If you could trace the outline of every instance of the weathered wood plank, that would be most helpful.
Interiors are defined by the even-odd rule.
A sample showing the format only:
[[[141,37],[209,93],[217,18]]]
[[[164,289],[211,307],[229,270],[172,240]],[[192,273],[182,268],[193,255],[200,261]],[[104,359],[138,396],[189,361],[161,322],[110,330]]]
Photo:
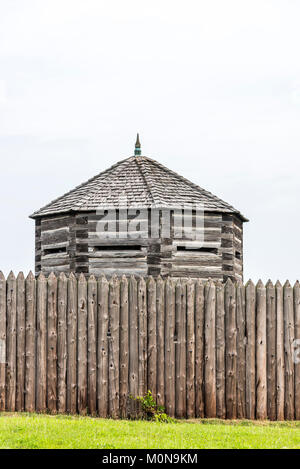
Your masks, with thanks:
[[[164,373],[165,375],[164,366],[164,339],[165,331],[164,333],[165,321],[165,284],[163,279],[159,276],[157,279],[156,284],[157,289],[156,294],[157,325],[157,386],[157,403],[163,407],[165,403],[165,396]]]
[[[57,409],[57,279],[53,273],[48,277],[48,296],[47,333],[47,405],[48,410],[52,413],[56,413]]]
[[[138,281],[138,323],[139,329],[138,334],[139,342],[138,346],[139,352],[139,361],[138,384],[138,396],[144,396],[147,392],[147,288],[145,280],[141,277]]]
[[[224,286],[219,280],[216,284],[216,399],[217,417],[222,419],[226,418],[225,385],[226,381],[225,380],[225,315],[224,292]]]
[[[275,288],[272,282],[269,280],[267,284],[266,291],[267,313],[266,312],[267,322],[267,412],[269,420],[276,420],[276,295]]]
[[[77,282],[73,273],[71,273],[68,280],[68,297],[67,320],[67,354],[68,358],[67,365],[67,411],[72,414],[76,413],[77,409],[77,319],[78,321],[77,308],[78,299],[77,292]]]
[[[109,284],[109,336],[108,340],[109,360],[109,416],[116,419],[119,415],[119,356],[120,352],[119,347],[119,335],[120,313],[120,281],[114,275]]]
[[[225,286],[225,327],[226,349],[225,364],[226,362],[226,416],[230,419],[235,419],[237,416],[237,383],[236,379],[237,371],[237,340],[236,317],[236,295],[235,286],[230,279],[228,279]]]
[[[293,345],[293,350],[295,381],[295,419],[300,421],[300,285],[298,280],[294,286],[294,331],[295,341]]]
[[[278,280],[275,287],[276,291],[276,310],[277,314],[276,335],[276,374],[277,382],[276,387],[277,391],[276,408],[277,420],[284,420],[284,395],[285,389],[284,380],[285,380],[284,373],[284,324],[283,301],[283,288],[280,282]]]
[[[165,300],[166,308],[165,340],[165,406],[167,414],[174,418],[175,415],[175,345],[174,341],[175,323],[175,290],[174,283],[169,276],[166,281]]]
[[[100,417],[105,418],[108,416],[108,301],[109,287],[107,279],[103,276],[98,281],[98,332],[97,359],[98,363],[97,378],[97,398],[98,412]]]
[[[47,408],[47,280],[43,274],[40,274],[37,281],[37,342],[36,351],[37,355],[36,396],[36,410],[39,412],[45,412]]]
[[[255,349],[256,351],[255,342],[255,319],[256,299],[256,295],[255,286],[251,280],[246,284],[246,332],[247,330],[246,339],[247,339],[246,346],[246,415],[248,419],[255,419],[255,406],[256,400],[255,377]]]
[[[205,366],[204,373],[205,381],[204,379],[205,397],[205,417],[210,418],[216,418],[216,361],[215,350],[216,346],[215,341],[215,325],[216,317],[215,319],[216,291],[215,285],[210,279],[205,285]]]
[[[245,288],[240,280],[236,286],[236,301],[237,309],[236,313],[237,317],[237,418],[242,419],[246,418],[246,332],[245,325],[246,327],[245,312]]]
[[[86,415],[87,411],[87,282],[85,276],[81,273],[78,282],[78,351],[78,355],[77,359],[78,363],[78,410],[81,415]]]
[[[0,273],[0,412],[4,412],[6,408],[6,300],[6,280],[1,270]]]
[[[267,349],[266,326],[266,288],[260,279],[256,287],[256,417],[263,420],[267,418]]]
[[[97,282],[94,276],[92,274],[88,280],[88,352],[88,411],[90,415],[95,416],[97,412]]]
[[[67,411],[67,311],[68,289],[68,281],[65,274],[61,273],[58,279],[58,287],[57,318],[57,378],[58,382],[57,395],[58,398],[57,407],[58,412],[63,413]]]
[[[20,272],[17,277],[17,296],[16,300],[17,316],[17,363],[16,392],[16,411],[24,411],[25,405],[25,280],[23,272]]]
[[[197,280],[195,286],[195,405],[196,417],[200,418],[204,418],[204,288],[203,284],[201,280]]]
[[[187,318],[187,348],[186,367],[187,371],[186,384],[187,413],[187,418],[195,418],[195,285],[190,278],[187,283],[186,290],[186,298],[187,308],[186,312]]]
[[[285,367],[285,420],[292,420],[295,418],[294,395],[294,372],[293,353],[294,331],[293,299],[293,289],[288,281],[284,284],[284,345]]]
[[[176,298],[176,305],[175,350],[175,356],[176,378],[175,386],[176,404],[176,416],[179,418],[186,418],[186,281],[182,280],[177,282],[175,290]]]
[[[147,282],[147,293],[148,315],[148,325],[147,329],[148,343],[148,353],[147,376],[148,388],[152,393],[153,396],[156,400],[157,384],[157,341],[156,330],[157,324],[156,301],[156,285],[154,279],[150,276]]]
[[[25,410],[32,413],[35,409],[36,383],[36,342],[35,338],[36,334],[36,282],[33,274],[31,271],[26,279],[26,303],[25,322],[26,332],[25,345],[26,349],[25,366]]]
[[[120,387],[119,391],[120,395],[120,418],[127,418],[128,387],[129,375],[129,333],[128,310],[128,281],[125,275],[123,275],[121,280],[120,287]]]
[[[135,277],[131,276],[129,282],[129,394],[135,399],[138,395],[138,376],[139,372],[138,355],[138,319],[137,296],[137,282]],[[129,399],[128,408],[129,417],[135,417],[137,411],[137,407],[136,403],[133,399]]]

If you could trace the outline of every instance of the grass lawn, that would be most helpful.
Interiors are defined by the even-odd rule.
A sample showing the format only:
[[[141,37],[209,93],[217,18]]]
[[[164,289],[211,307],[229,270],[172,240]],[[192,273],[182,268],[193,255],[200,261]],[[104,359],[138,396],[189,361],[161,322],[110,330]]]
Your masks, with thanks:
[[[116,421],[84,417],[40,415],[34,414],[19,414],[1,413],[0,418],[0,448],[34,449],[38,448],[95,449],[130,449],[152,449],[235,448],[300,448],[300,422],[271,423],[267,422],[199,420],[187,421],[179,421],[169,424],[140,421]]]

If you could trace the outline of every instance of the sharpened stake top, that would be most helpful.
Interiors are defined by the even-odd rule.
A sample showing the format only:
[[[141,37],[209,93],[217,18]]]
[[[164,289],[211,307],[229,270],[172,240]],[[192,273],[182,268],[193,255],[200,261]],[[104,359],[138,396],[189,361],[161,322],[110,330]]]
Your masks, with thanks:
[[[139,138],[139,132],[137,135],[137,138],[135,146],[135,156],[140,156],[141,154],[141,146]]]

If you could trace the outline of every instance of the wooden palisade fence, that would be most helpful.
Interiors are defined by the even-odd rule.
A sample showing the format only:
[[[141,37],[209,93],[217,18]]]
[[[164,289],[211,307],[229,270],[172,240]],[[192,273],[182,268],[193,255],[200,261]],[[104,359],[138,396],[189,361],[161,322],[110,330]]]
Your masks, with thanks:
[[[204,417],[213,418],[291,420],[300,418],[300,366],[296,348],[300,338],[300,286],[298,281],[293,288],[288,281],[283,287],[278,281],[275,286],[269,281],[265,287],[261,281],[255,286],[250,280],[245,287],[242,283],[233,284],[229,279],[226,284],[187,279],[131,278],[80,277],[51,274],[47,279],[42,273],[36,280],[31,272],[26,279],[21,272],[16,279],[12,272],[7,279],[0,273],[0,411],[16,411],[89,414],[103,417],[122,418],[135,415],[136,404],[129,396],[140,396],[151,390],[159,404],[163,405],[169,415],[184,418]]]

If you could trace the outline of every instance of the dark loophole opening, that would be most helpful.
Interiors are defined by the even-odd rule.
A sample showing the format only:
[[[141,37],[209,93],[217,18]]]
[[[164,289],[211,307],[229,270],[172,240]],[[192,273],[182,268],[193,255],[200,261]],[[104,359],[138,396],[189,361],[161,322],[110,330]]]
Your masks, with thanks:
[[[96,246],[94,247],[95,251],[117,251],[124,250],[128,251],[141,250],[141,246],[139,245],[104,245],[100,246]]]
[[[64,253],[68,252],[67,251],[66,247],[58,247],[56,248],[52,248],[44,249],[44,255],[55,254]]]
[[[177,251],[195,252],[199,252],[208,253],[217,254],[217,248],[203,247],[198,248],[194,248],[186,246],[177,246]]]

